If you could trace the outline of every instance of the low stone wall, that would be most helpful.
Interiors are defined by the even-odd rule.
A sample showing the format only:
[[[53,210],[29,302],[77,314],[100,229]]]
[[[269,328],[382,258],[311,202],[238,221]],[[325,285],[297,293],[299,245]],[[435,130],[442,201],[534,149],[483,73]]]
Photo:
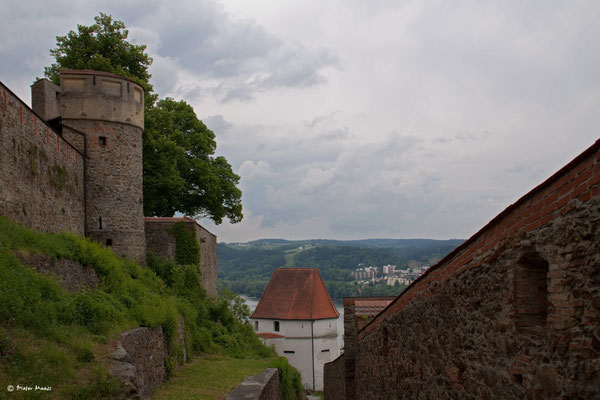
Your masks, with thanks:
[[[335,360],[324,365],[324,387],[325,399],[330,400],[347,400],[346,389],[346,360],[343,353]]]
[[[141,327],[127,331],[120,335],[115,344],[115,349],[109,356],[111,362],[109,368],[111,376],[119,380],[122,384],[123,390],[120,397],[124,399],[135,398],[147,398],[152,396],[152,390],[162,384],[166,378],[165,361],[167,354],[162,327],[153,328]]]
[[[227,400],[281,400],[279,389],[279,377],[278,370],[274,368],[268,368],[257,375],[248,377],[241,383],[227,396]]]
[[[506,210],[411,285],[390,305],[358,333],[356,364],[357,399],[561,399],[566,398],[599,399],[600,393],[600,140],[595,145]]]
[[[16,254],[22,263],[35,269],[40,273],[50,275],[59,282],[64,289],[70,292],[76,292],[80,290],[95,289],[100,286],[101,282],[96,271],[93,267],[83,265],[76,261],[65,259],[53,259],[51,256],[44,254],[19,253]]]

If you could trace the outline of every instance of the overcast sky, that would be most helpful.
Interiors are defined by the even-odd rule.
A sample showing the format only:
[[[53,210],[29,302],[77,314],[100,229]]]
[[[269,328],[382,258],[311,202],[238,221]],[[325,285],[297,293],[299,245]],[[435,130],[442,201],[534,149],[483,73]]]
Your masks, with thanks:
[[[467,238],[522,195],[540,183],[600,138],[600,1],[434,1],[284,0],[178,1],[3,1],[0,16],[0,80],[26,101],[30,101],[29,85],[53,62],[48,50],[56,46],[56,35],[64,35],[78,24],[90,25],[101,10],[126,23],[132,42],[148,45],[148,52],[154,59],[151,82],[159,96],[186,100],[217,137],[217,153],[226,157],[241,177],[245,221],[217,226],[206,220],[199,221],[223,241],[244,241],[268,237],[295,239],[318,238]]]

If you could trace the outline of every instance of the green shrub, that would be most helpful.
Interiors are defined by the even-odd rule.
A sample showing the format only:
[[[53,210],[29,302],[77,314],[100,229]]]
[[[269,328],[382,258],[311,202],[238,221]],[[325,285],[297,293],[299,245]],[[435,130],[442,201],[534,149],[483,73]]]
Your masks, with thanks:
[[[281,395],[284,400],[292,400],[301,399],[303,394],[303,388],[300,373],[293,367],[289,363],[285,357],[278,357],[268,366],[272,368],[277,368],[279,372],[280,382],[279,386]]]
[[[176,248],[175,261],[181,265],[200,265],[200,246],[195,235],[194,231],[187,227],[188,223],[182,221],[174,223],[170,231],[175,238]]]

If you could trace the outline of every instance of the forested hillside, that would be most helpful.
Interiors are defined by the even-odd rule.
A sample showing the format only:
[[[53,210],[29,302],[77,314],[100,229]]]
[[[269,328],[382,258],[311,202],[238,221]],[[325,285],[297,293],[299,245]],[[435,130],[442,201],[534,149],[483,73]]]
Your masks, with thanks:
[[[332,298],[336,299],[351,296],[396,295],[403,289],[403,285],[389,286],[384,284],[363,286],[358,284],[349,273],[360,266],[372,266],[380,268],[389,264],[396,265],[401,269],[406,269],[411,261],[429,264],[441,258],[463,242],[460,240],[402,239],[374,239],[350,241],[319,240],[290,241],[279,239],[266,239],[242,244],[233,244],[219,243],[217,247],[218,259],[219,281],[226,286],[236,292],[254,297],[260,297],[274,269],[281,267],[314,267],[318,268]]]

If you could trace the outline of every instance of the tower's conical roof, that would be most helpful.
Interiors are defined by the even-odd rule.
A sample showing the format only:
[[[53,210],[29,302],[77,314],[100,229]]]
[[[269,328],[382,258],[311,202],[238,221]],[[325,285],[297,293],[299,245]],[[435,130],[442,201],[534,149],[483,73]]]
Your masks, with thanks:
[[[252,316],[254,318],[292,320],[311,320],[333,318],[337,318],[339,315],[316,268],[280,268],[275,270]]]

